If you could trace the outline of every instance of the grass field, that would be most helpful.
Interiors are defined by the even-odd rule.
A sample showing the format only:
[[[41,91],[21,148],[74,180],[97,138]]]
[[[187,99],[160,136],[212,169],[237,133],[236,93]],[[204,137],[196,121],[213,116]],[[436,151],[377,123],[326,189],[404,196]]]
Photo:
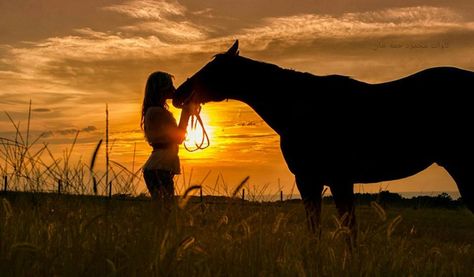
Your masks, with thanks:
[[[23,193],[9,193],[0,195],[0,276],[7,276],[474,276],[474,216],[466,209],[439,209],[387,208],[381,211],[378,206],[361,206],[357,207],[359,238],[353,251],[348,251],[345,241],[346,234],[343,228],[339,229],[333,205],[324,206],[322,239],[318,241],[308,233],[303,206],[299,203],[243,203],[239,201],[200,204],[192,200],[183,208],[174,207],[168,217],[164,216],[157,205],[146,200],[124,200],[95,197]]]

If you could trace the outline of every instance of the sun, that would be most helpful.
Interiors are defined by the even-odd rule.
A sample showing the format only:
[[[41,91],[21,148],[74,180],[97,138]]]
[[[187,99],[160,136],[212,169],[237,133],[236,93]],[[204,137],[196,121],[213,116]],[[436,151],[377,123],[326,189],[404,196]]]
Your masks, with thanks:
[[[210,145],[208,144],[213,142],[213,136],[214,130],[213,126],[209,125],[210,119],[209,115],[209,111],[203,108],[199,114],[201,118],[202,125],[198,122],[196,122],[197,118],[195,117],[190,117],[188,122],[188,126],[186,132],[186,137],[183,143],[184,152],[181,152],[185,158],[193,156],[201,156],[210,151],[210,149],[205,148]],[[179,121],[181,110],[171,107],[170,110],[173,114],[175,118]]]
[[[183,144],[186,150],[192,152],[200,150],[203,150],[208,147],[210,142],[208,132],[209,126],[203,121],[201,116],[200,115],[196,116],[191,116],[189,119],[188,126],[186,132],[186,136],[185,140]]]

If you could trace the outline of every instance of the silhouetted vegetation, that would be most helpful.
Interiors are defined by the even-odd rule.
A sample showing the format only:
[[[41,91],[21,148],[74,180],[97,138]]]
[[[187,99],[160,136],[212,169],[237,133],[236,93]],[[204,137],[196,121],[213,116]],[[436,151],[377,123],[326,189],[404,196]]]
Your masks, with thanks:
[[[361,206],[370,206],[374,201],[384,208],[396,207],[411,208],[417,209],[420,208],[437,208],[458,209],[463,207],[462,199],[453,200],[447,193],[442,193],[436,196],[417,196],[410,198],[403,198],[400,194],[387,191],[382,191],[378,193],[355,193],[355,202]],[[282,201],[261,201],[243,200],[239,197],[234,197],[219,195],[204,195],[202,198],[198,196],[190,196],[189,203],[195,203],[216,204],[237,204],[244,203],[248,205],[279,205],[283,203],[290,204],[301,204],[302,199],[290,199]],[[0,196],[7,196],[13,199],[20,197],[27,197],[33,199],[57,198],[57,193],[35,192],[0,192]],[[131,194],[113,194],[112,199],[118,200],[141,201],[150,201],[149,194],[141,194],[136,196]],[[69,199],[77,198],[80,199],[104,199],[108,197],[102,196],[86,195],[64,194],[62,198]],[[326,196],[323,199],[326,205],[334,205],[332,196]]]
[[[211,197],[192,197],[186,204],[173,206],[168,216],[147,197],[131,197],[126,195],[102,196],[59,195],[55,193],[39,193],[9,192],[0,196],[0,275],[6,276],[292,276],[469,276],[473,271],[474,220],[467,208],[456,211],[429,208],[415,209],[391,205],[385,210],[376,202],[358,207],[358,227],[359,238],[352,254],[348,254],[346,241],[347,231],[340,223],[333,205],[329,203],[324,207],[322,217],[323,233],[319,242],[308,231],[303,205],[297,200],[278,202],[258,202],[244,201],[237,197]]]
[[[393,207],[418,208],[441,208],[456,209],[463,206],[462,200],[460,199],[453,200],[447,193],[442,193],[436,196],[417,196],[410,198],[403,198],[400,194],[387,191],[381,191],[378,193],[355,193],[355,203],[358,205],[370,205],[373,201],[385,208]],[[333,200],[332,196],[326,196],[323,201],[327,204],[332,204]]]

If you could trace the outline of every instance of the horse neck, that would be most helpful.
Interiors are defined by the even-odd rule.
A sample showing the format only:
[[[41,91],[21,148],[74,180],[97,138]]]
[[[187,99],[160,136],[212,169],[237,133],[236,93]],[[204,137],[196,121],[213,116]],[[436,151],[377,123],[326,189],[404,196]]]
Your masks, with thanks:
[[[282,135],[285,129],[285,118],[282,118],[286,115],[285,107],[282,103],[274,101],[270,101],[270,99],[263,99],[251,97],[247,98],[244,97],[234,98],[235,99],[241,101],[249,105],[269,126],[276,132],[280,135]]]
[[[288,127],[288,122],[292,109],[288,101],[295,101],[296,95],[301,92],[293,91],[286,91],[283,89],[292,78],[285,76],[289,73],[295,73],[280,68],[274,65],[257,62],[252,61],[248,68],[240,69],[240,72],[245,72],[244,76],[240,75],[237,82],[233,82],[233,88],[226,91],[229,93],[228,98],[240,101],[247,104],[274,130],[281,136]]]
[[[298,72],[291,70],[283,69],[275,65],[258,62],[243,58],[242,64],[233,75],[239,79],[232,81],[232,88],[227,89],[227,98],[241,101],[252,107],[266,123],[280,135],[284,135],[291,127],[307,119],[304,115],[309,113],[304,110],[313,109],[313,104],[324,105],[334,103],[339,103],[342,92],[349,93],[367,89],[367,84],[342,76],[333,75],[331,76],[317,76],[307,73]]]

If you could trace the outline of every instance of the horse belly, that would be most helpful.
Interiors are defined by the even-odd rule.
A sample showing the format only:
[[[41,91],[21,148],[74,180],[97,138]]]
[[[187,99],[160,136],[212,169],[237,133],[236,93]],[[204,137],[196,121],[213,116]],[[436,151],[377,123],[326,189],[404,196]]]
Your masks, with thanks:
[[[404,178],[415,174],[425,169],[435,162],[431,159],[422,157],[395,157],[388,157],[376,159],[360,159],[355,162],[353,169],[354,183],[370,183],[393,180]]]

